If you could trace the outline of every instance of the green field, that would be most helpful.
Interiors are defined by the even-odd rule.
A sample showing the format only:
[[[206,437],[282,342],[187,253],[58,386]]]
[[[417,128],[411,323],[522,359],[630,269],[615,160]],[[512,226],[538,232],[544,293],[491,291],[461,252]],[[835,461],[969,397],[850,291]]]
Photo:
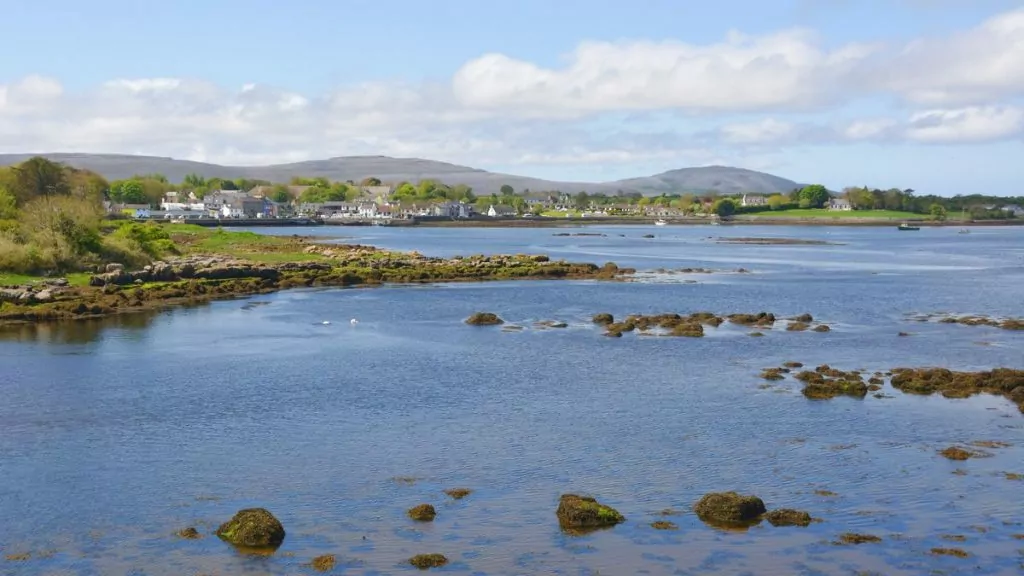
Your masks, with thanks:
[[[884,210],[872,210],[838,211],[823,209],[792,209],[780,211],[770,211],[741,215],[756,218],[804,218],[827,219],[886,219],[913,220],[928,219],[928,215],[900,211]]]

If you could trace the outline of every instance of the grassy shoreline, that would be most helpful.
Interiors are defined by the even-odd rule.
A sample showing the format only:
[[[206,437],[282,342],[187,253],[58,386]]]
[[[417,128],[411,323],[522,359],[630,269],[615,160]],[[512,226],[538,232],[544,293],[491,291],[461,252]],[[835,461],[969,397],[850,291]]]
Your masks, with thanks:
[[[95,318],[261,294],[302,287],[354,287],[417,283],[560,279],[587,279],[614,280],[631,273],[610,263],[603,265],[550,260],[546,255],[503,255],[438,258],[426,257],[415,252],[401,253],[360,245],[317,244],[314,239],[298,236],[266,236],[250,232],[231,232],[187,226],[175,226],[171,232],[175,254],[133,271],[113,263],[97,274],[79,273],[62,276],[66,283],[51,278],[8,274],[0,276],[0,285],[19,284],[0,292],[0,325]]]

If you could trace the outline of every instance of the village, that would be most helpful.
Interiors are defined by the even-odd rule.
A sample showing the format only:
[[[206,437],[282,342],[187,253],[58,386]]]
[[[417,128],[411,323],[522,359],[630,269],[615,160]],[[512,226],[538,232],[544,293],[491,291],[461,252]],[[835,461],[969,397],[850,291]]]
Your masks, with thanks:
[[[581,196],[564,193],[526,193],[514,196],[518,205],[444,200],[404,200],[395,198],[393,185],[360,186],[360,197],[351,201],[303,202],[296,200],[280,203],[270,198],[270,186],[257,186],[248,191],[234,190],[213,190],[199,198],[192,192],[168,191],[157,209],[148,204],[105,203],[109,212],[134,218],[177,221],[208,220],[294,219],[299,218],[338,223],[351,222],[381,222],[420,219],[498,219],[552,217],[627,217],[669,219],[691,217],[716,217],[716,204],[724,198],[731,200],[734,206],[749,209],[768,208],[768,195],[746,194],[733,197],[727,196],[696,197],[684,207],[651,199],[624,198],[617,202],[611,199],[585,201]],[[851,203],[846,199],[834,198],[827,203],[827,209],[837,211],[852,211]]]

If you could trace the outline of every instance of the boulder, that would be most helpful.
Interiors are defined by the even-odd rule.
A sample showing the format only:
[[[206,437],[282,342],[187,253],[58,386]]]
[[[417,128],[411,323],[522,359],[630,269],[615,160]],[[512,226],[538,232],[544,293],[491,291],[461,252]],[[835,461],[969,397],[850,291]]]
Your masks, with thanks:
[[[694,510],[701,520],[710,524],[733,525],[740,526],[757,522],[766,511],[765,505],[760,498],[750,495],[741,495],[733,491],[727,492],[706,494],[694,505]]]
[[[464,321],[466,324],[480,326],[498,325],[505,324],[503,320],[495,314],[487,312],[476,312]]]
[[[443,554],[432,553],[434,554],[420,554],[410,558],[409,563],[417,568],[421,570],[426,570],[430,568],[441,567],[448,563],[448,559]]]
[[[221,525],[216,531],[216,535],[222,539],[234,545],[259,548],[276,547],[282,543],[285,536],[285,531],[280,521],[264,508],[241,509],[231,520]]]
[[[110,273],[117,272],[124,270],[124,265],[119,263],[108,263],[105,268],[106,273]]]
[[[1018,386],[1011,391],[1008,396],[1013,402],[1018,403],[1024,403],[1024,386]]]
[[[436,516],[436,510],[431,504],[420,504],[408,510],[407,515],[412,519],[417,521],[426,522],[433,521]]]
[[[812,520],[811,516],[806,512],[792,509],[778,509],[767,513],[764,517],[772,526],[780,527],[783,526],[798,526],[805,527],[809,525]]]
[[[603,325],[607,326],[614,323],[614,318],[612,314],[606,313],[600,313],[593,316],[592,321],[594,324]]]
[[[625,521],[625,517],[615,509],[597,502],[594,498],[569,494],[560,496],[560,501],[556,513],[560,524],[563,529],[592,529],[613,526]]]

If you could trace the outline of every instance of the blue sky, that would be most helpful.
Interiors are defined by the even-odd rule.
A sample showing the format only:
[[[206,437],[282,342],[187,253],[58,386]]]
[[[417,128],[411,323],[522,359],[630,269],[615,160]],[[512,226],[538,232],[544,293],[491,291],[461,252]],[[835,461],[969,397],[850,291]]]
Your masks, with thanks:
[[[360,0],[317,1],[225,0],[49,2],[5,5],[5,21],[13,22],[0,37],[0,51],[8,55],[0,66],[0,152],[88,151],[154,154],[222,163],[251,164],[357,154],[426,157],[497,171],[576,181],[604,181],[695,165],[730,164],[841,188],[848,185],[912,187],[923,192],[1023,194],[1017,162],[1024,150],[1024,17],[1019,0],[823,0],[686,2],[682,0],[520,0],[515,2]]]

